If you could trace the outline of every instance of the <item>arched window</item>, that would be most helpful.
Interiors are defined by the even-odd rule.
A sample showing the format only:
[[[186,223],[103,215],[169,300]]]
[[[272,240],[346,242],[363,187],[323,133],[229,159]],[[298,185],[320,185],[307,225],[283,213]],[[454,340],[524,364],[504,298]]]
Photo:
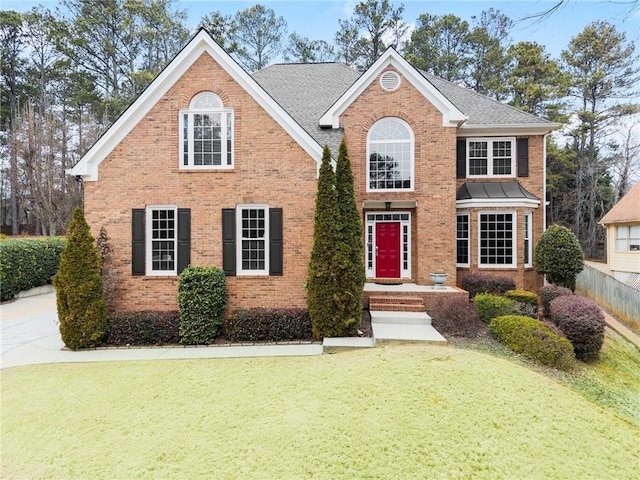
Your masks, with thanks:
[[[190,103],[189,109],[180,110],[180,159],[180,168],[215,169],[233,167],[233,109],[225,108],[220,97],[211,92],[202,92],[193,97]]]
[[[406,122],[397,118],[384,118],[375,123],[368,133],[367,144],[367,158],[368,190],[410,190],[414,188],[413,182],[414,170],[414,138],[412,130]]]

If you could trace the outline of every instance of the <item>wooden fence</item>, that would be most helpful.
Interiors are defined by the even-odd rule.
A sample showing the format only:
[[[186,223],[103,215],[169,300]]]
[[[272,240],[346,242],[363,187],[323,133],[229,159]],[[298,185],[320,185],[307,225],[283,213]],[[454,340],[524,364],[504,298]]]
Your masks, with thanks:
[[[640,322],[640,291],[621,282],[606,273],[599,270],[586,264],[584,270],[578,275],[576,283],[576,290],[580,293],[585,295],[593,299],[615,316],[627,322]]]

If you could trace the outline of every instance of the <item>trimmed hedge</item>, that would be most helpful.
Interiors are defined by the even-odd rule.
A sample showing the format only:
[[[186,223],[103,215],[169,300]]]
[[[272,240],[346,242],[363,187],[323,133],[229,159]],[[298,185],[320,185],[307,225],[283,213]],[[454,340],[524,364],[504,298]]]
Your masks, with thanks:
[[[226,305],[227,300],[226,281],[224,272],[216,267],[203,267],[189,266],[179,275],[178,284],[178,301],[180,317],[179,333],[181,342],[187,344],[209,344],[213,342],[219,333],[223,323],[223,317],[222,313]]]
[[[466,337],[473,337],[485,329],[485,324],[481,321],[473,304],[466,299],[462,298],[441,298],[429,309],[429,313],[432,318],[432,324],[441,334],[448,335]]]
[[[542,304],[544,316],[548,318],[551,314],[550,309],[550,303],[556,298],[561,296],[572,295],[573,293],[570,289],[554,284],[550,284],[542,287],[539,292]]]
[[[571,370],[575,363],[572,344],[566,339],[560,336],[538,320],[529,317],[516,315],[495,317],[488,326],[490,330],[500,342],[516,353],[543,365],[564,370]]]
[[[47,237],[49,238],[9,239],[0,241],[0,300],[5,301],[13,298],[21,291],[52,283],[52,279],[59,267],[60,257],[65,247],[65,239],[61,237]]]
[[[537,295],[533,292],[522,290],[510,290],[504,293],[505,297],[517,302],[521,315],[538,319],[538,309],[539,307]]]
[[[173,344],[179,343],[179,315],[177,311],[139,311],[135,312],[120,312],[108,316],[105,343],[109,345],[150,345]]]
[[[224,335],[226,339],[232,342],[276,341],[312,339],[313,335],[311,318],[307,309],[299,308],[284,309],[262,308],[254,308],[237,311],[224,321]]]
[[[516,288],[515,281],[508,277],[493,276],[491,275],[479,273],[473,273],[463,278],[461,282],[461,287],[469,293],[470,300],[480,293],[488,293],[502,295],[509,290],[513,290]]]
[[[604,340],[605,324],[604,316],[598,305],[589,299],[578,295],[556,297],[550,304],[551,319],[565,335],[573,345],[576,358],[585,362],[593,361],[597,359]]]
[[[487,293],[479,293],[474,297],[473,302],[477,310],[478,316],[483,322],[488,323],[493,319],[500,316],[509,315],[516,315],[520,313],[520,309],[517,302],[505,297]]]

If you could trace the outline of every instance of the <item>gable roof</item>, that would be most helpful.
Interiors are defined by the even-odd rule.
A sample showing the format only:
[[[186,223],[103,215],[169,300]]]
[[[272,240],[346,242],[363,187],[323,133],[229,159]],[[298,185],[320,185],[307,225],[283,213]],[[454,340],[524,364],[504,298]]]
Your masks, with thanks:
[[[336,128],[340,127],[339,117],[348,107],[387,67],[392,66],[402,74],[404,78],[408,81],[432,104],[443,114],[443,127],[457,127],[468,118],[445,96],[429,82],[394,49],[390,46],[375,63],[360,76],[327,111],[319,120],[320,126]]]
[[[85,180],[94,181],[98,179],[98,166],[181,77],[204,53],[209,55],[242,86],[244,90],[276,120],[319,165],[322,155],[322,148],[314,138],[303,128],[243,69],[215,42],[206,30],[201,29],[105,133],[92,146],[77,164],[66,172],[72,175],[81,175]]]
[[[605,225],[615,223],[625,223],[640,222],[640,182],[638,182],[625,194],[599,222],[601,225]]]

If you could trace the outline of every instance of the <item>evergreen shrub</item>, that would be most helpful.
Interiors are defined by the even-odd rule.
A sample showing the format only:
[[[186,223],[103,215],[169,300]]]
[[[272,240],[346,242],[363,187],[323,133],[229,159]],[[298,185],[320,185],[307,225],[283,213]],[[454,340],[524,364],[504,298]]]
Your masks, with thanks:
[[[505,297],[487,293],[479,293],[474,297],[473,302],[477,310],[478,317],[487,324],[495,317],[507,315],[516,315],[520,313],[520,310],[517,302]]]
[[[227,302],[226,280],[224,272],[216,267],[208,267],[188,266],[178,277],[178,301],[180,318],[179,327],[180,342],[187,344],[211,344],[219,333],[223,323],[223,311]]]
[[[479,273],[473,273],[464,277],[461,282],[461,287],[468,292],[471,300],[479,293],[488,293],[500,295],[504,294],[507,290],[513,290],[516,288],[515,281],[508,277],[493,276],[491,275]]]
[[[51,283],[53,275],[57,272],[60,262],[60,257],[65,247],[65,239],[61,237],[51,237],[47,238],[27,239],[9,239],[0,241],[0,301],[12,299],[19,292]]]
[[[175,311],[131,311],[114,313],[108,316],[105,341],[106,344],[119,346],[126,345],[151,345],[176,344],[180,342],[179,331],[179,313]]]
[[[575,363],[572,344],[566,339],[560,336],[538,320],[529,317],[516,315],[495,317],[489,324],[490,330],[498,340],[514,352],[543,365],[564,370],[571,370]]]
[[[535,248],[534,257],[534,267],[537,272],[544,274],[549,282],[575,290],[576,275],[584,269],[584,256],[582,248],[575,234],[566,227],[554,224],[549,227],[543,234]]]
[[[543,313],[546,318],[550,318],[550,303],[556,298],[561,296],[572,295],[573,293],[570,289],[557,285],[553,284],[549,284],[542,287],[539,292],[543,309]]]
[[[484,330],[485,325],[479,318],[474,304],[465,298],[442,298],[437,300],[433,306],[429,309],[429,313],[432,318],[432,324],[438,331],[444,335],[467,337],[474,337]]]
[[[81,210],[78,206],[74,212],[67,233],[66,246],[60,258],[60,268],[52,280],[56,290],[57,308],[61,337],[66,346],[73,349],[92,347],[99,345],[105,334],[107,324],[106,317],[106,306],[102,293],[102,280],[100,276],[100,260],[88,225]]]
[[[588,298],[576,295],[556,297],[550,304],[551,320],[564,334],[573,345],[576,358],[586,363],[597,359],[604,340],[605,324],[604,316],[599,306]]]
[[[313,335],[310,315],[307,309],[298,308],[284,309],[262,308],[251,308],[253,309],[238,310],[224,320],[224,337],[231,342],[243,342],[266,341],[274,342],[278,341],[311,339]]]
[[[538,318],[538,307],[539,309],[538,298],[536,293],[524,290],[508,290],[504,295],[505,297],[517,302],[521,315],[533,318]]]

